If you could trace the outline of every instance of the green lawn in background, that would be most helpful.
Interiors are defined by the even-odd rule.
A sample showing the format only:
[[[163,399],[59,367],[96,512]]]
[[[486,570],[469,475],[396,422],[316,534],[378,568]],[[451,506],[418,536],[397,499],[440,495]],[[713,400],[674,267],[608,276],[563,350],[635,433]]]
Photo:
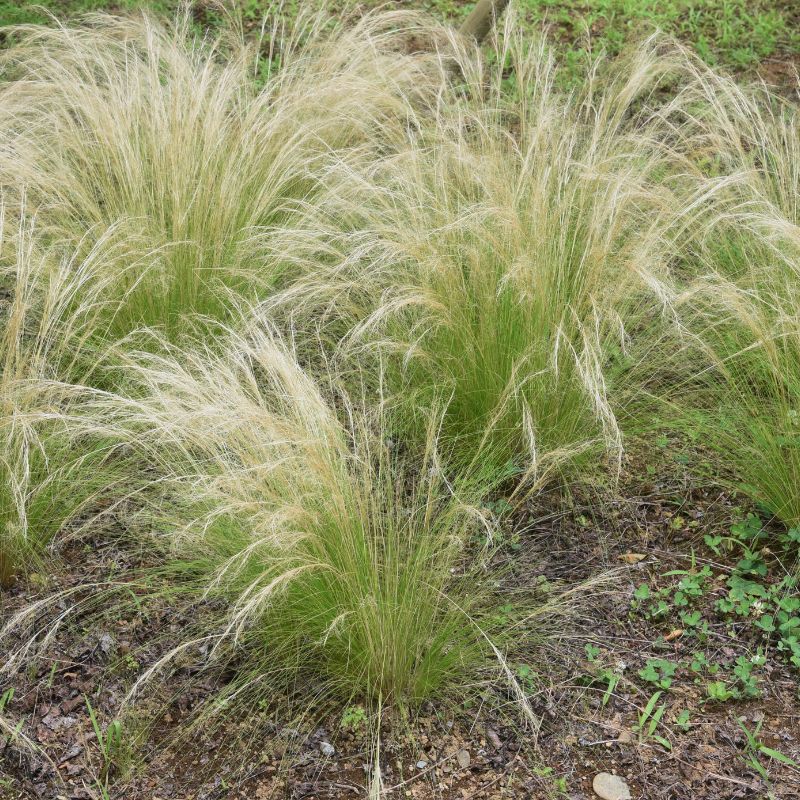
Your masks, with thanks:
[[[17,0],[0,0],[0,25],[9,25],[39,23],[47,23],[52,15],[60,19],[100,10],[124,11],[139,7],[147,7],[160,12],[169,12],[179,5],[171,0],[103,0]]]
[[[674,35],[694,47],[707,62],[737,71],[749,70],[770,57],[797,63],[800,59],[800,4],[794,0],[517,0],[526,25],[537,30],[544,26],[558,45],[567,66],[579,67],[588,46],[596,50],[602,47],[611,55],[618,53],[628,39],[657,28]],[[178,7],[179,0],[15,0],[0,0],[0,25],[47,22],[49,13],[61,18],[101,9],[123,11],[145,6],[168,15]],[[441,18],[456,21],[467,13],[473,4],[472,0],[364,0],[354,4],[341,1],[309,0],[312,6],[326,6],[333,14],[348,5],[367,8],[381,5],[424,9]],[[270,0],[235,0],[246,21],[255,23],[270,4]],[[208,2],[193,2],[198,18],[213,25],[216,17]],[[296,13],[301,0],[289,0],[282,5],[289,14]]]

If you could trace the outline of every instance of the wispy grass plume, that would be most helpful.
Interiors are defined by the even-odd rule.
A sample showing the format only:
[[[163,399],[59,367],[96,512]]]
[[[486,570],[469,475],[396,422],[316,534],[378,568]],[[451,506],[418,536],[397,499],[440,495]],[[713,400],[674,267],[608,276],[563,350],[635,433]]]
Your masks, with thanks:
[[[187,11],[169,28],[147,16],[129,18],[94,14],[79,26],[23,27],[16,32],[20,42],[0,54],[5,77],[0,93],[0,180],[27,187],[28,196],[41,207],[39,230],[53,242],[90,246],[110,233],[138,248],[130,267],[108,276],[108,292],[125,301],[114,313],[110,332],[118,337],[145,326],[161,329],[168,339],[176,341],[198,316],[220,320],[228,315],[232,297],[261,297],[282,274],[281,258],[267,258],[262,243],[291,216],[293,203],[313,197],[326,162],[368,141],[376,120],[401,119],[405,95],[397,87],[413,85],[418,62],[403,55],[396,41],[398,27],[387,17],[368,17],[349,31],[336,30],[325,17],[301,15],[292,29],[267,19],[260,38],[245,40],[234,24],[212,40],[193,33]]]
[[[105,420],[149,466],[153,481],[139,496],[150,498],[138,520],[140,534],[152,537],[177,590],[196,600],[214,600],[203,608],[203,630],[197,641],[180,642],[153,671],[201,642],[213,658],[239,653],[237,691],[251,682],[263,692],[284,688],[299,674],[322,682],[332,694],[383,703],[411,704],[449,692],[468,676],[496,664],[489,641],[504,646],[498,620],[491,612],[498,586],[482,573],[481,562],[492,547],[493,521],[480,503],[492,484],[486,472],[449,482],[438,461],[435,426],[430,427],[424,458],[410,458],[387,441],[379,419],[328,386],[322,391],[300,367],[291,351],[269,327],[259,323],[243,334],[230,332],[220,355],[204,350],[161,355],[131,354],[124,368],[138,388],[135,399],[99,393],[83,407],[92,420]]]
[[[557,71],[547,47],[515,36],[512,15],[500,40],[495,64],[487,64],[480,51],[454,39],[443,49],[440,102],[419,115],[399,155],[368,166],[355,180],[351,170],[313,210],[293,243],[281,246],[293,255],[306,277],[267,305],[277,314],[289,310],[295,326],[317,325],[333,340],[339,363],[381,361],[382,387],[401,435],[423,441],[425,412],[438,404],[446,405],[442,432],[453,464],[466,465],[488,462],[523,473],[533,486],[571,468],[590,453],[618,458],[623,445],[608,387],[608,369],[642,315],[658,313],[666,278],[664,233],[679,210],[663,179],[666,148],[654,147],[647,109],[652,94],[673,65],[654,39],[646,43],[610,76],[592,70],[580,95],[566,94],[556,87]]]
[[[679,305],[686,345],[679,352],[688,382],[674,397],[692,425],[700,428],[709,447],[717,451],[722,467],[766,510],[790,526],[800,524],[800,322],[800,113],[796,105],[772,94],[763,87],[744,88],[699,66],[688,92],[693,94],[695,113],[685,126],[687,147],[711,182],[726,184],[696,221],[699,241],[687,260],[689,279]]]
[[[8,585],[15,575],[39,561],[44,547],[111,475],[102,468],[104,460],[102,444],[90,444],[71,434],[62,420],[69,410],[56,386],[63,377],[87,376],[97,363],[98,353],[91,353],[86,343],[98,328],[97,319],[104,311],[96,296],[103,285],[97,278],[98,261],[115,264],[115,251],[98,243],[83,260],[41,248],[35,235],[36,221],[23,207],[18,223],[5,219],[5,206],[0,206],[0,411],[0,585]]]

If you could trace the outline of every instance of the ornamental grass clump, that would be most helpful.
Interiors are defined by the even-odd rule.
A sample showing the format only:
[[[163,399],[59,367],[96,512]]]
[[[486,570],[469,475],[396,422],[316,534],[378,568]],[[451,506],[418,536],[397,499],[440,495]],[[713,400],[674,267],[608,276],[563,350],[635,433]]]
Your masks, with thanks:
[[[715,451],[724,474],[732,475],[736,486],[762,504],[764,511],[792,527],[800,524],[800,410],[800,317],[798,313],[800,260],[791,265],[784,262],[784,281],[796,283],[790,293],[784,284],[774,294],[774,288],[764,284],[756,293],[713,273],[695,282],[682,298],[678,307],[691,334],[690,343],[679,351],[696,372],[679,389],[677,404],[690,430],[699,430],[705,445]]]
[[[246,697],[248,688],[272,698],[304,681],[342,699],[356,697],[379,704],[410,705],[447,694],[470,676],[495,675],[507,635],[495,614],[500,577],[484,574],[483,565],[493,546],[494,522],[480,503],[492,485],[492,476],[478,472],[464,479],[447,478],[438,460],[435,425],[430,426],[424,457],[410,457],[388,442],[379,417],[352,403],[331,384],[319,386],[300,367],[291,351],[268,326],[259,322],[244,333],[231,332],[217,355],[208,348],[154,354],[130,353],[122,366],[132,387],[129,396],[95,392],[82,404],[90,426],[127,443],[128,455],[146,465],[151,481],[134,492],[141,509],[134,519],[136,535],[163,558],[159,576],[167,576],[172,593],[198,605],[201,623],[140,679],[140,686],[188,650],[200,645],[212,660],[234,657],[237,675],[232,693]],[[518,631],[520,639],[537,638],[537,629]]]
[[[557,71],[547,47],[515,36],[511,16],[494,65],[488,65],[477,48],[455,39],[443,53],[439,103],[418,114],[402,149],[356,175],[347,168],[326,197],[311,208],[299,234],[282,245],[304,277],[266,304],[273,315],[288,313],[296,327],[313,326],[331,341],[338,369],[380,363],[381,386],[396,430],[406,441],[424,441],[426,411],[443,405],[442,439],[448,463],[465,466],[487,463],[524,475],[523,484],[539,485],[556,474],[567,474],[589,454],[618,460],[623,446],[608,383],[612,368],[639,319],[658,313],[665,298],[667,230],[679,212],[679,203],[664,178],[669,149],[655,146],[657,121],[649,128],[648,100],[674,65],[655,40],[647,42],[610,76],[592,70],[579,96],[557,89]]]
[[[90,248],[109,234],[136,246],[135,265],[105,276],[110,294],[126,301],[114,310],[110,333],[119,338],[141,327],[159,328],[168,340],[176,341],[200,319],[225,320],[237,298],[264,296],[282,273],[281,257],[267,258],[263,243],[292,216],[294,203],[313,198],[328,161],[345,159],[347,151],[369,143],[376,118],[386,127],[399,118],[423,60],[404,56],[396,40],[398,27],[389,17],[368,17],[349,31],[332,29],[323,17],[301,16],[292,29],[266,22],[260,38],[246,40],[234,25],[214,39],[193,34],[188,12],[168,28],[147,15],[131,18],[95,14],[76,26],[23,26],[15,31],[19,42],[0,54],[5,79],[0,89],[0,182],[7,186],[25,185],[29,199],[40,206],[39,230],[50,242]]]
[[[41,247],[36,237],[36,217],[27,213],[23,204],[18,222],[6,220],[5,208],[0,205],[0,586],[5,586],[41,561],[46,546],[90,501],[97,489],[113,480],[102,442],[71,433],[65,421],[71,410],[59,387],[63,378],[87,377],[98,366],[100,355],[86,344],[98,331],[98,318],[106,312],[98,298],[102,285],[96,274],[100,260],[105,268],[121,254],[99,241],[82,260]]]
[[[677,305],[683,346],[676,351],[685,383],[667,395],[690,428],[700,428],[705,444],[716,452],[725,473],[768,512],[791,527],[800,523],[800,274],[800,115],[796,105],[773,95],[764,88],[746,89],[699,66],[690,89],[696,114],[686,125],[685,145],[710,183],[721,186],[698,220],[696,242],[686,260],[687,282]]]

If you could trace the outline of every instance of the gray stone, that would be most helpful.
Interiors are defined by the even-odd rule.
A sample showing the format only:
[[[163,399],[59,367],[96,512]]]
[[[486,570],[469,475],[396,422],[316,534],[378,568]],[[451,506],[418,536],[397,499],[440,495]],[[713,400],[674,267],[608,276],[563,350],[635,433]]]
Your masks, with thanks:
[[[332,744],[326,741],[320,742],[320,749],[322,754],[326,757],[332,757],[335,753],[335,749]]]
[[[628,786],[624,779],[618,776],[608,773],[599,773],[594,777],[592,788],[596,795],[604,800],[631,800],[631,794]]]
[[[456,759],[459,765],[463,770],[469,767],[471,759],[469,751],[465,749],[460,749],[456,755]]]

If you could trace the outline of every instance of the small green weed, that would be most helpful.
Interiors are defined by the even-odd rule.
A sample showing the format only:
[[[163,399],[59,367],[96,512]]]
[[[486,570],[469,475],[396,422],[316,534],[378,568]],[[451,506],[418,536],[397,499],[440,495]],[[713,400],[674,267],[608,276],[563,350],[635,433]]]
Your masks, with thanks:
[[[736,698],[736,693],[729,688],[725,681],[720,680],[711,682],[707,686],[707,701],[721,703]]]
[[[14,693],[14,688],[12,687],[3,692],[0,696],[0,734],[2,734],[0,741],[4,747],[8,742],[16,740],[22,729],[23,722],[21,719],[16,725],[12,725],[3,721],[3,715],[7,707],[13,699]]]
[[[550,784],[548,793],[548,797],[569,797],[568,792],[567,781],[565,777],[556,777],[553,767],[546,766],[533,768],[533,774],[542,778],[548,779]]]
[[[675,724],[681,731],[686,732],[691,728],[690,717],[690,711],[687,709],[683,709],[677,716],[675,719]]]
[[[346,707],[343,713],[340,724],[342,729],[355,733],[363,731],[366,727],[367,723],[367,714],[365,708],[361,705],[353,705]]]
[[[90,720],[98,745],[101,757],[101,766],[97,784],[107,789],[110,772],[119,759],[123,748],[123,731],[121,722],[117,719],[110,721],[104,732],[95,711],[88,697],[84,697]]]
[[[679,665],[673,662],[663,659],[649,659],[645,667],[639,671],[639,677],[646,681],[666,690],[672,685],[673,679]]]
[[[800,765],[784,754],[766,745],[761,741],[760,734],[763,720],[759,720],[752,731],[744,724],[743,719],[737,719],[737,723],[745,735],[745,752],[742,757],[749,767],[759,774],[765,782],[769,782],[769,774],[760,757],[765,756],[769,759],[800,770]]]
[[[656,732],[666,709],[666,704],[662,703],[659,707],[657,704],[663,692],[660,690],[653,693],[644,709],[639,714],[635,726],[635,730],[639,733],[640,741],[644,741],[651,738],[667,750],[671,750],[672,746],[668,740]]]
[[[724,543],[743,550],[743,556],[736,564],[726,584],[728,593],[716,603],[718,611],[731,620],[744,617],[754,619],[753,624],[762,634],[767,642],[775,640],[777,649],[792,665],[800,667],[800,598],[797,594],[798,580],[795,574],[788,572],[777,582],[770,582],[770,568],[766,559],[768,551],[761,546],[769,538],[772,548],[785,550],[794,546],[797,532],[794,528],[770,537],[757,516],[750,514],[744,521],[731,527],[731,535]],[[713,541],[713,545],[719,549],[724,542]]]
[[[647,618],[656,621],[672,621],[679,619],[688,636],[693,636],[702,640],[708,635],[708,623],[703,619],[701,610],[695,607],[709,589],[709,580],[712,576],[711,570],[707,565],[701,569],[675,570],[663,574],[664,578],[680,576],[680,581],[676,584],[670,584],[656,590],[644,583],[635,590],[632,603],[632,609],[641,613]]]
[[[590,643],[586,643],[585,650],[587,657],[587,675],[582,677],[581,682],[588,686],[597,686],[605,687],[601,702],[602,707],[607,705],[622,677],[619,671],[601,663],[598,659],[601,650]]]
[[[744,655],[738,656],[733,666],[732,673],[726,681],[722,678],[706,683],[706,697],[705,702],[716,703],[723,703],[729,700],[750,699],[758,697],[761,693],[758,676],[755,672],[756,668],[763,667],[766,662],[766,658],[760,650],[754,655],[749,657]],[[699,673],[704,670],[707,675],[712,676],[718,675],[722,669],[719,664],[708,664],[704,657],[698,660],[696,653],[692,663],[692,670]],[[700,683],[701,679],[697,678],[694,683]]]
[[[777,653],[793,666],[800,666],[800,600],[797,593],[798,577],[786,570],[780,580],[771,579],[771,567],[767,560],[774,550],[785,551],[796,544],[797,532],[794,528],[778,534],[767,531],[758,516],[749,514],[730,528],[730,535],[705,535],[705,544],[718,556],[740,550],[741,554],[725,583],[725,594],[714,603],[714,609],[729,627],[747,618],[761,635],[765,645],[773,644]],[[632,593],[631,610],[655,622],[672,623],[679,621],[684,636],[694,638],[701,644],[707,640],[710,630],[701,601],[714,587],[714,576],[709,566],[663,573],[662,578],[680,577],[679,581],[656,589],[644,582]],[[719,677],[707,684],[708,701],[721,702],[733,698],[746,698],[759,696],[758,681],[753,669],[763,666],[766,660],[760,648],[755,655],[738,657],[727,682]],[[722,670],[721,664],[709,663],[702,652],[694,651],[688,666],[699,684],[701,676],[716,677]],[[658,660],[649,662],[639,675],[644,680],[666,690],[673,675],[661,673]]]
[[[521,687],[528,693],[532,693],[535,689],[540,680],[540,675],[529,664],[520,664],[515,671],[516,677]]]

